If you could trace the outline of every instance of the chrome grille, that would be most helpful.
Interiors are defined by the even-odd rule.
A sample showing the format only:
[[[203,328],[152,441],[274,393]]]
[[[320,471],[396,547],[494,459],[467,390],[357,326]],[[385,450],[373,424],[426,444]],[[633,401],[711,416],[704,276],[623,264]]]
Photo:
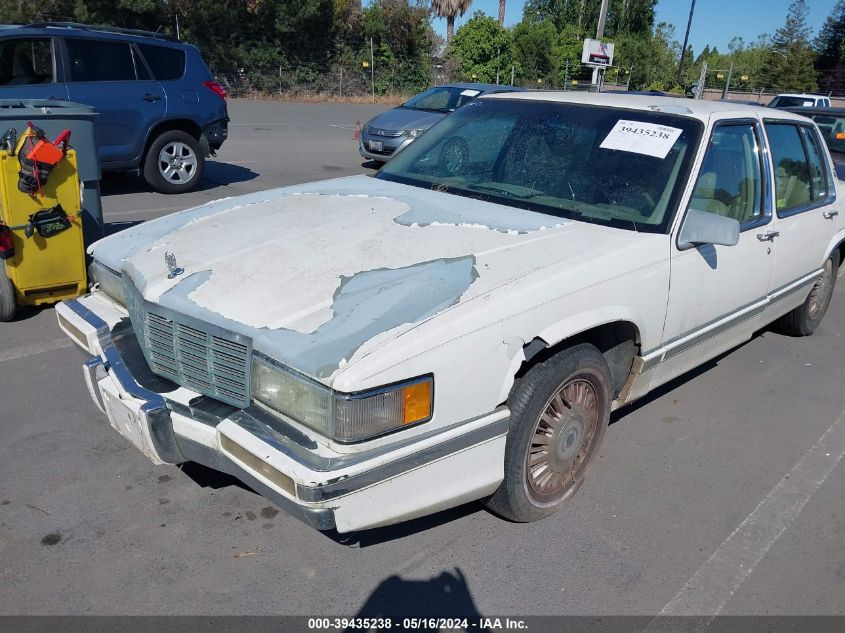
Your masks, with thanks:
[[[227,337],[224,331],[211,333],[168,318],[148,309],[143,316],[143,345],[145,354],[153,372],[169,379],[181,385],[235,406],[244,407],[250,404],[250,345],[236,340],[237,336],[233,334]]]
[[[250,405],[250,391],[252,342],[250,338],[215,325],[186,316],[160,305],[146,301],[129,277],[124,273],[122,279],[126,306],[139,344],[153,373],[169,379],[178,384],[231,405],[243,408]]]
[[[373,135],[392,138],[398,137],[403,135],[403,130],[389,130],[385,129],[369,128],[368,132]]]

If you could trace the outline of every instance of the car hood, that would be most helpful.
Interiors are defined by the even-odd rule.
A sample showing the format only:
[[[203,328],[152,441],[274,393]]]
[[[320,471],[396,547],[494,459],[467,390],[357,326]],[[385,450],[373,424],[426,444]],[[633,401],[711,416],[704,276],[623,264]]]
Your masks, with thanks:
[[[389,130],[428,129],[447,115],[443,113],[432,112],[407,108],[397,107],[381,114],[370,120],[367,124],[370,128]]]
[[[606,253],[612,243],[632,238],[633,232],[598,226],[376,179],[360,176],[262,192],[212,203],[133,227],[97,243],[90,249],[96,260],[123,274],[125,286],[136,289],[153,307],[158,304],[197,323],[208,323],[251,338],[254,348],[328,385],[338,370],[428,319],[445,318],[452,308],[491,293],[494,289],[536,271],[599,249]]]

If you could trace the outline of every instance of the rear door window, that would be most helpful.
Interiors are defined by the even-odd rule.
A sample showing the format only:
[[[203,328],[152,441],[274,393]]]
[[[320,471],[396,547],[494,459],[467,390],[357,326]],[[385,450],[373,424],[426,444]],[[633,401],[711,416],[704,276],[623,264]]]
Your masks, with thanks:
[[[827,174],[823,160],[823,155],[818,143],[817,136],[811,128],[804,126],[801,129],[801,134],[807,149],[808,160],[810,169],[812,194],[812,201],[816,202],[826,199],[828,193]]]
[[[163,81],[180,79],[184,75],[185,67],[185,53],[182,49],[146,44],[137,45],[150,68],[156,80]]]
[[[0,85],[7,86],[45,84],[55,83],[53,46],[51,38],[33,38],[31,39],[8,39],[0,42]]]
[[[67,38],[66,42],[70,67],[70,77],[73,82],[127,81],[136,81],[136,73],[130,44],[123,42],[71,38]]]
[[[808,161],[801,138],[798,126],[792,124],[766,123],[766,131],[771,149],[775,172],[776,207],[779,215],[783,216],[787,212],[808,206],[812,200],[811,177]]]

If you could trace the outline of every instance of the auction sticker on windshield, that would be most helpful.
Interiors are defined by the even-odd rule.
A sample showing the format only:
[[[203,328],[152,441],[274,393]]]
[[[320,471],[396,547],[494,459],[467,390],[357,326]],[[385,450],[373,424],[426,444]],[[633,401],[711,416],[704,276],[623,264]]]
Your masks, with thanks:
[[[481,91],[477,90],[467,89],[461,92],[461,95],[464,96],[474,97],[478,95]]]
[[[600,148],[624,151],[642,154],[664,159],[682,132],[681,129],[663,125],[637,121],[619,120],[601,143]]]

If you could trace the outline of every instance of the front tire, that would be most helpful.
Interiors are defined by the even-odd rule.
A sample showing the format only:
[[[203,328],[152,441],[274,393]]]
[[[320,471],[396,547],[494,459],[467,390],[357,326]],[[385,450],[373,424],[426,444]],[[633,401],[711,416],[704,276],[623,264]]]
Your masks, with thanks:
[[[593,345],[580,344],[560,352],[529,370],[514,387],[508,400],[511,416],[505,451],[504,480],[498,489],[486,502],[487,507],[504,518],[518,522],[532,522],[551,515],[574,494],[583,482],[587,468],[597,454],[608,425],[612,395],[610,371],[603,356]]]
[[[822,274],[815,283],[804,303],[779,319],[774,324],[774,329],[784,334],[792,336],[807,336],[812,334],[820,324],[826,312],[832,297],[838,273],[838,253],[834,252],[832,256],[825,261]]]
[[[144,162],[143,173],[146,182],[157,192],[168,194],[184,193],[193,190],[202,179],[205,165],[205,158],[196,139],[188,133],[178,130],[171,130],[163,133],[154,140],[148,151]]]

